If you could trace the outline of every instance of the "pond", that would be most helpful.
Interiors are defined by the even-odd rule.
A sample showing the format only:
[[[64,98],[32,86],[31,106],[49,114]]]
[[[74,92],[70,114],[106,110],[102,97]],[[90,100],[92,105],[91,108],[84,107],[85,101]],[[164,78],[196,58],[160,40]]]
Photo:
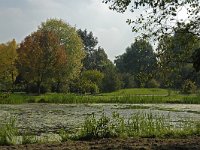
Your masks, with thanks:
[[[27,131],[34,134],[39,135],[42,133],[57,133],[60,129],[64,129],[69,131],[78,128],[84,121],[87,115],[94,113],[98,118],[104,112],[107,116],[111,116],[114,111],[118,113],[126,118],[130,117],[131,114],[144,112],[145,113],[151,113],[156,115],[160,114],[166,116],[170,116],[172,122],[183,121],[188,119],[198,121],[200,121],[200,105],[178,104],[37,104],[33,104],[8,105],[0,105],[0,124],[5,122],[6,118],[15,117],[17,121],[17,126],[21,132]]]

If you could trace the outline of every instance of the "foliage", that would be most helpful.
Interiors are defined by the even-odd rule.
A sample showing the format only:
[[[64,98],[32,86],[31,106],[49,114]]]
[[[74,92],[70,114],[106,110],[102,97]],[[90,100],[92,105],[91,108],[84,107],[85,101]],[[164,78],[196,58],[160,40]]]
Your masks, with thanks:
[[[102,114],[98,120],[93,114],[86,118],[84,123],[80,131],[76,135],[75,139],[87,140],[103,138],[122,137],[151,137],[149,138],[156,137],[176,137],[192,135],[199,134],[199,128],[198,123],[194,123],[186,120],[184,122],[180,122],[173,125],[169,122],[172,120],[169,115],[165,116],[160,114],[154,114],[150,112],[151,113],[140,113],[132,114],[131,118],[126,118],[122,117],[117,113],[113,113],[112,119],[108,117],[104,114]]]
[[[140,40],[138,41],[136,40],[131,46],[127,48],[125,53],[121,55],[116,57],[117,59],[115,60],[116,66],[120,72],[128,73],[133,74],[139,74],[140,72],[149,73],[155,68],[154,66],[156,63],[156,57],[153,51],[152,45],[144,40]]]
[[[120,74],[121,78],[121,79],[123,83],[123,87],[124,89],[129,88],[134,88],[138,87],[137,83],[136,83],[134,75],[132,75],[129,73],[122,73]]]
[[[88,71],[83,71],[79,79],[76,79],[72,84],[71,82],[71,86],[70,88],[71,92],[79,93],[86,94],[84,93],[89,93],[94,94],[99,93],[99,90],[101,86],[103,77],[104,76],[103,73],[100,72],[96,70],[86,70]]]
[[[169,87],[172,86],[177,88],[181,88],[181,85],[184,80],[189,79],[187,78],[194,80],[195,77],[197,75],[191,65],[193,61],[191,56],[194,56],[194,50],[200,46],[200,41],[198,37],[186,32],[184,29],[178,29],[173,36],[167,36],[160,40],[157,50],[158,51],[159,65],[159,74],[163,83]],[[168,82],[170,81],[171,83]]]
[[[115,91],[121,89],[122,85],[122,82],[118,73],[116,70],[115,66],[112,64],[111,64],[107,66],[104,71],[104,77],[102,83],[102,91],[105,92],[110,92]]]
[[[38,31],[33,33],[29,36],[26,37],[24,41],[20,44],[20,46],[17,50],[19,59],[17,61],[17,67],[20,73],[23,77],[28,83],[33,83],[37,85],[38,93],[39,94],[40,94],[41,86],[42,84],[46,83],[53,78],[57,76],[57,69],[66,64],[67,56],[65,53],[64,48],[60,43],[59,39],[54,32],[40,31],[39,29]]]
[[[131,45],[132,46],[127,48],[125,53],[119,56],[117,56],[115,61],[117,69],[122,73],[127,73],[134,76],[134,80],[139,87],[144,87],[147,81],[152,78],[153,71],[156,69],[157,63],[156,56],[151,45],[147,41],[143,40],[137,40]]]
[[[82,40],[84,45],[84,49],[85,49],[87,54],[91,54],[95,49],[96,45],[97,47],[98,41],[97,37],[94,37],[92,32],[87,33],[89,32],[85,29],[83,32],[80,28],[77,32],[79,36],[80,36]]]
[[[14,83],[18,72],[15,66],[15,62],[17,58],[17,51],[16,53],[17,46],[16,41],[13,39],[12,41],[8,42],[5,44],[0,44],[0,83],[1,81],[0,88],[2,88],[4,90],[14,90]]]
[[[77,33],[75,28],[70,26],[69,24],[64,22],[63,20],[54,19],[50,19],[45,22],[43,22],[39,28],[39,30],[46,32],[53,32],[58,38],[59,44],[62,45],[62,46],[64,50],[63,56],[67,55],[66,56],[65,60],[66,62],[66,64],[60,65],[55,69],[56,73],[56,75],[54,78],[54,82],[58,83],[57,84],[57,92],[59,92],[60,87],[58,86],[62,86],[64,82],[64,84],[69,84],[69,81],[79,76],[82,66],[82,61],[85,56],[85,53],[83,49],[83,44],[81,40],[81,39]]]
[[[18,129],[16,127],[16,119],[14,118],[10,118],[8,122],[5,124],[1,126],[0,127],[0,145],[11,145],[16,144],[15,138],[18,134]]]
[[[159,88],[160,84],[154,79],[152,79],[148,81],[146,85],[146,87],[151,88]]]
[[[110,93],[104,93],[93,95],[84,95],[68,93],[49,93],[38,95],[28,95],[24,93],[11,93],[8,97],[1,94],[0,97],[0,103],[3,104],[13,104],[34,103],[46,103],[67,104],[72,104],[93,103],[111,103],[132,104],[156,104],[154,103],[164,104],[168,103],[171,104],[175,103],[176,104],[200,104],[200,98],[198,94],[187,95],[183,95],[174,90],[171,90],[171,94],[169,96],[168,94],[168,90],[166,89],[154,88],[137,88],[133,89],[124,89],[120,90]]]
[[[190,81],[192,80],[187,80],[183,83],[182,88],[182,92],[185,94],[192,94],[196,92],[197,88],[197,87],[194,82]]]
[[[114,10],[121,13],[125,12],[129,7],[131,12],[136,12],[137,16],[133,19],[129,19],[128,18],[127,23],[132,25],[132,31],[137,32],[139,32],[141,36],[146,37],[157,39],[159,40],[163,36],[173,33],[176,29],[180,27],[184,28],[189,32],[195,35],[196,35],[200,36],[199,32],[200,26],[200,11],[199,0],[184,0],[180,1],[176,0],[166,0],[156,1],[146,0],[148,1],[140,0],[103,0],[104,3],[108,3],[112,5],[110,5],[110,9]],[[185,11],[188,13],[184,15],[188,17],[185,20],[179,19],[179,14],[182,13],[181,10]]]
[[[104,49],[100,47],[96,48],[96,47],[98,43],[97,37],[94,37],[92,32],[88,32],[86,29],[83,31],[80,29],[77,31],[83,42],[86,54],[86,56],[83,62],[83,68],[86,70],[97,70],[103,72],[107,66],[111,63],[112,63],[108,58],[107,54],[106,54]]]
[[[88,93],[93,94],[99,93],[99,87],[94,83],[89,80],[81,79],[79,80],[78,80],[73,83],[72,83],[70,88],[71,92],[77,93],[84,94]]]
[[[193,67],[194,67],[197,72],[199,72],[200,70],[200,48],[199,48],[195,50],[192,56]],[[199,41],[199,43],[200,43],[200,42]]]
[[[86,118],[82,128],[80,131],[79,135],[78,136],[79,139],[90,140],[90,139],[107,138],[112,136],[112,134],[109,128],[109,125],[110,119],[103,114],[102,113],[101,117],[97,120],[94,115],[93,113],[92,115]]]
[[[95,85],[101,86],[101,83],[104,76],[103,73],[99,72],[101,71],[93,70],[89,70],[82,72],[82,76],[81,74],[83,80],[85,80],[92,81],[90,82],[97,84]]]

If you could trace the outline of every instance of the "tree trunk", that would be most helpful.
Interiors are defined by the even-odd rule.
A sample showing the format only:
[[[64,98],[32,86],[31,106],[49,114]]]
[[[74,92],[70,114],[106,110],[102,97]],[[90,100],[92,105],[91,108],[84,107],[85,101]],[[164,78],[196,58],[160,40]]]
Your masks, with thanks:
[[[38,91],[38,95],[42,94],[41,93],[41,82],[38,82],[37,85]]]

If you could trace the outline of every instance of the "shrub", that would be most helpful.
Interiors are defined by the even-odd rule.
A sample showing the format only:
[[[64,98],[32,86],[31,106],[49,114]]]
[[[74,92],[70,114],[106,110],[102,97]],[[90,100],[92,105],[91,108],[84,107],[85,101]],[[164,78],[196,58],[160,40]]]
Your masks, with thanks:
[[[82,128],[80,132],[80,134],[78,138],[80,139],[87,140],[91,139],[106,138],[111,137],[110,124],[110,119],[106,116],[104,115],[106,114],[102,114],[100,118],[98,119],[95,118],[94,114],[90,115],[92,116],[87,117]]]
[[[146,85],[147,88],[156,88],[160,87],[160,84],[154,79],[152,79],[148,81]]]
[[[97,85],[96,84],[91,82],[92,81],[84,80],[79,80],[74,83],[72,84],[71,85],[70,89],[71,91],[72,92],[84,94],[88,93],[95,94],[99,92],[99,89]]]
[[[182,93],[187,94],[191,94],[196,92],[197,88],[197,87],[194,82],[190,80],[186,80],[182,86]]]

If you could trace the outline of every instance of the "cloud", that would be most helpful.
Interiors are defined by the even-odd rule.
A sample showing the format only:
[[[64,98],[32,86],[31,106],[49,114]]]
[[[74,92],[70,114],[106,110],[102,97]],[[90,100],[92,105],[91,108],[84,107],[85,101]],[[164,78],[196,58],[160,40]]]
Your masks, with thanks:
[[[12,0],[1,0],[0,11],[0,17],[1,21],[0,28],[0,42],[5,42],[14,38],[19,42],[32,32],[36,30],[38,26],[48,18],[59,18],[78,28],[85,29],[94,33],[94,36],[97,36],[99,41],[99,46],[103,47],[110,58],[113,60],[116,55],[120,55],[124,52],[126,47],[133,41],[134,35],[131,31],[131,27],[128,26],[125,22],[127,18],[131,18],[129,13],[123,14],[119,14],[108,9],[108,5],[103,4],[101,0],[44,0],[20,0],[16,1]]]

